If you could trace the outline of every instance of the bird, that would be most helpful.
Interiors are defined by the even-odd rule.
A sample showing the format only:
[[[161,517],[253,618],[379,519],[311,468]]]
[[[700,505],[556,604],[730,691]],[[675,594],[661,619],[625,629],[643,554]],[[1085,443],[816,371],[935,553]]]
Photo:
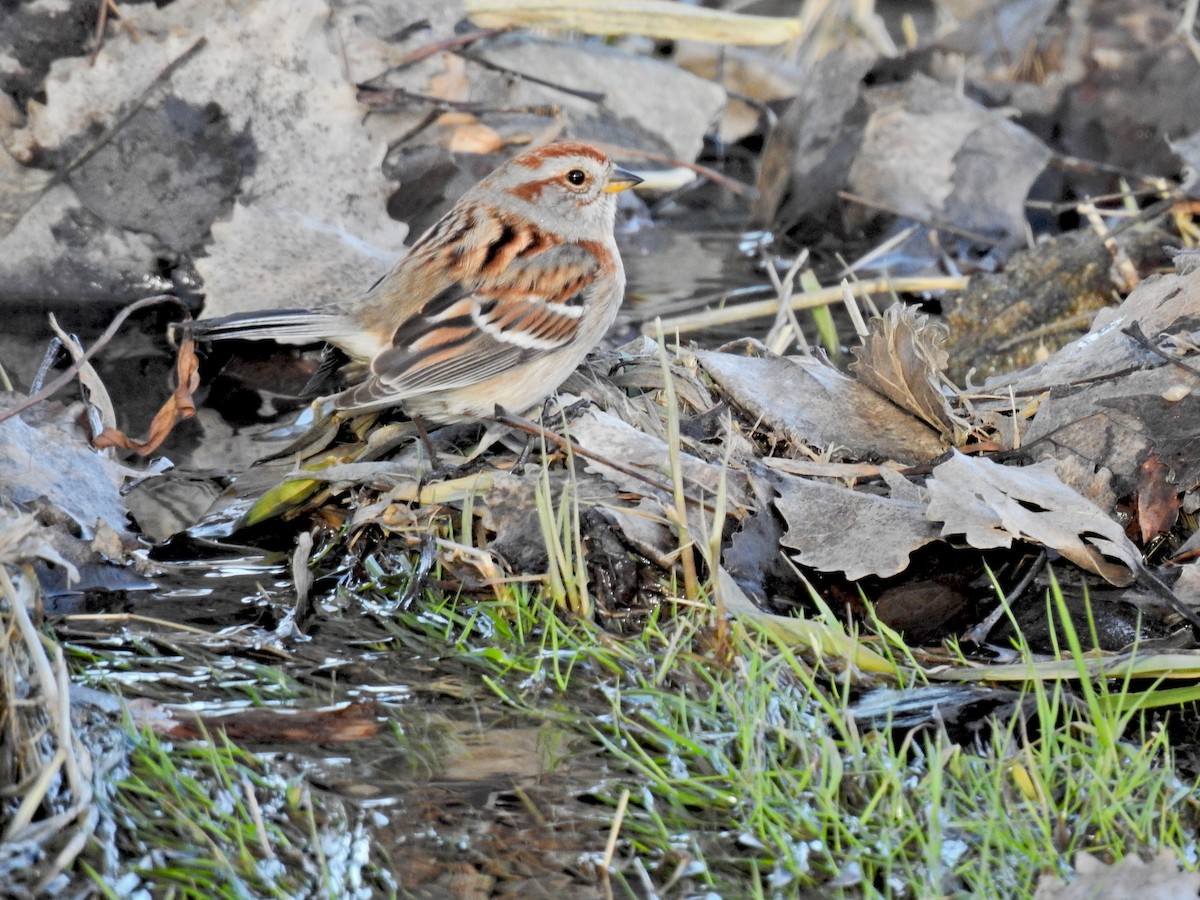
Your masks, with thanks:
[[[314,304],[311,308],[247,312],[193,321],[189,330],[198,341],[269,340],[287,344],[326,344],[319,374],[323,379],[342,366],[342,389],[317,400],[326,412],[345,417],[399,408],[410,418],[437,425],[479,420],[493,415],[497,406],[517,414],[541,404],[571,374],[611,327],[624,296],[625,274],[614,236],[616,193],[639,184],[642,178],[616,166],[602,150],[581,141],[561,141],[521,152],[466,191],[443,217],[423,233],[393,268],[364,293],[347,300]]]

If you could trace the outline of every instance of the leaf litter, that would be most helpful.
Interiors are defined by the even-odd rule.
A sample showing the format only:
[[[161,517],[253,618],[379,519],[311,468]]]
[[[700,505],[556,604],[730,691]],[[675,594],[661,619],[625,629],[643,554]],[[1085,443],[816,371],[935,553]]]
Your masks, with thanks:
[[[415,19],[407,5],[344,16],[319,3],[220,16],[180,0],[161,9],[132,9],[89,64],[79,55],[48,63],[3,132],[0,256],[16,292],[45,279],[47,296],[131,298],[203,284],[208,313],[354,292],[400,253],[405,230],[385,215],[402,204],[418,228],[509,148],[563,134],[599,141],[630,160],[694,163],[718,118],[726,138],[764,137],[757,171],[723,161],[759,189],[750,214],[782,235],[869,232],[883,241],[846,270],[953,276],[919,298],[944,313],[952,332],[899,302],[873,317],[846,373],[821,356],[774,353],[753,339],[712,349],[665,346],[651,310],[629,309],[624,322],[657,337],[607,345],[539,418],[500,417],[484,450],[463,430],[432,434],[436,460],[399,425],[340,433],[255,467],[147,475],[93,445],[151,452],[187,441],[199,373],[190,346],[179,347],[177,387],[143,440],[79,425],[90,408],[106,421],[104,377],[80,362],[89,403],[25,412],[4,422],[6,509],[0,546],[48,571],[129,564],[169,583],[136,545],[139,531],[185,554],[266,551],[293,568],[256,570],[257,612],[222,639],[240,660],[234,680],[260,683],[264,658],[304,657],[308,670],[284,689],[265,716],[224,712],[188,726],[254,740],[298,702],[312,711],[287,734],[315,740],[348,709],[364,744],[379,722],[369,702],[314,708],[333,677],[363,676],[375,661],[304,654],[304,641],[337,633],[349,647],[448,634],[446,621],[407,612],[424,585],[502,600],[504,586],[548,582],[577,563],[592,615],[615,633],[632,633],[672,603],[670,584],[702,576],[732,619],[878,678],[900,667],[852,634],[857,621],[903,630],[929,677],[997,681],[1080,677],[1070,663],[1008,664],[997,642],[976,648],[993,665],[942,664],[941,639],[988,632],[997,613],[1037,614],[1050,572],[1101,592],[1128,615],[1099,620],[1098,645],[1116,651],[1133,640],[1174,641],[1174,650],[1088,661],[1092,676],[1195,679],[1194,603],[1195,419],[1198,267],[1185,252],[1168,272],[1137,282],[1165,260],[1155,246],[1188,233],[1180,195],[1158,177],[1169,138],[1186,161],[1197,122],[1180,109],[1120,107],[1123,57],[1085,64],[1085,31],[1144,56],[1139,40],[1166,24],[1161,11],[1127,10],[1145,29],[1100,30],[1067,4],[1003,4],[996,14],[941,8],[941,28],[902,54],[871,16],[845,16],[837,43],[809,39],[829,22],[753,17],[632,5],[469,3]],[[628,42],[580,43],[551,34],[452,32],[464,14],[486,29],[522,25],[530,15],[586,33],[677,35],[755,45],[802,37],[792,58],[749,57],[764,78],[737,81],[738,120],[725,119],[730,82],[685,70]],[[1064,150],[1127,168],[1131,196],[1160,204],[1145,224],[1117,206],[1076,210],[1089,227],[1023,250],[1035,185],[1057,177],[1077,188],[1112,174],[1065,157]],[[858,703],[863,722],[920,724],[923,710],[1012,708],[1015,696],[946,686]],[[1164,39],[1153,91],[1188,98],[1188,41]],[[189,642],[150,617],[123,619],[145,645],[176,653]],[[152,725],[192,676],[187,662],[165,662]],[[337,620],[348,600],[337,584],[379,612],[359,635]],[[233,609],[212,606],[187,654],[220,652],[207,627],[233,620]],[[100,647],[111,623],[76,617],[63,632]],[[1112,122],[1102,149],[1085,98],[1099,90]],[[945,82],[946,49],[959,53],[971,99]],[[637,86],[670,77],[672,102],[657,104]],[[1051,136],[1037,117],[1062,104],[1064,133]],[[191,168],[178,164],[192,139],[214,151]],[[626,216],[667,216],[684,192]],[[534,734],[511,728],[515,752],[528,759]],[[972,284],[958,300],[941,291],[969,270]],[[745,114],[770,102],[785,108],[778,120]],[[54,181],[30,164],[40,158],[70,177]],[[201,488],[184,504],[168,498],[187,481]],[[740,182],[711,180],[728,204]],[[1019,324],[1032,355],[1011,354]],[[466,756],[452,777],[488,767]],[[320,148],[297,168],[295,148]]]

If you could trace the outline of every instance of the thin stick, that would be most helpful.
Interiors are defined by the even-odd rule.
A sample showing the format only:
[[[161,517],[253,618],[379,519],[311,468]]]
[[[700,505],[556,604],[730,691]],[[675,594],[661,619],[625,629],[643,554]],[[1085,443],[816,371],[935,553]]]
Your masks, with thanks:
[[[670,495],[674,492],[673,485],[651,476],[641,471],[587,449],[576,442],[570,444],[573,454],[599,463],[607,467],[639,480],[651,487]],[[566,439],[532,421],[498,408],[496,412],[491,418],[498,423],[533,436],[541,436],[561,450],[567,450],[568,443]],[[686,498],[690,501],[710,511],[714,509],[713,505],[704,501]]]
[[[779,306],[778,299],[773,299],[744,303],[662,319],[663,332],[693,331],[775,315]],[[945,277],[882,278],[855,283],[851,291],[857,297],[894,292],[907,293],[922,291],[962,291],[969,285],[969,277]],[[799,293],[791,298],[790,305],[793,310],[810,309],[843,301],[843,289],[840,285]],[[643,334],[654,337],[655,324],[647,322],[642,327]]]
[[[913,221],[925,226],[952,234],[974,242],[991,246],[996,246],[1002,243],[1000,239],[955,226],[936,219],[920,217],[892,206],[844,191],[838,191],[838,198],[869,208],[879,210],[888,214]]]
[[[77,374],[82,366],[94,356],[110,342],[126,319],[133,313],[160,303],[169,302],[182,303],[176,296],[169,294],[162,294],[140,300],[125,307],[110,324],[92,346],[75,360],[65,371],[43,388],[14,406],[0,413],[0,422],[16,416],[40,402],[49,398],[73,379]]]
[[[596,92],[573,88],[535,75],[517,70],[465,52],[458,52],[459,56],[484,68],[517,78],[535,84],[565,93],[570,96],[574,96],[592,103],[601,104],[605,101],[606,95],[602,92]]]
[[[510,29],[486,29],[434,42],[418,48],[400,60],[392,67],[393,71],[402,69],[442,52],[461,49],[479,41],[489,39],[505,33]]]
[[[850,286],[850,282],[844,278],[840,284],[844,306],[850,318],[858,337],[863,340],[868,336],[869,331]]]
[[[757,187],[733,179],[709,167],[685,160],[632,147],[601,142],[596,142],[596,146],[611,156],[639,159],[667,164],[688,169],[737,195],[753,198],[758,195]]]
[[[137,623],[152,625],[199,635],[209,638],[213,638],[217,636],[214,632],[190,625],[138,614],[126,613],[107,613],[103,614],[74,614],[64,617],[64,621],[70,623],[90,622]]]
[[[786,336],[787,327],[791,327],[795,340],[804,356],[812,356],[811,347],[802,331],[790,302],[795,290],[795,280],[801,269],[808,261],[809,252],[806,247],[794,260],[788,270],[785,277],[781,279],[770,258],[764,259],[767,274],[776,292],[779,308],[775,321],[771,328],[765,343],[774,352],[781,355],[791,341]]]

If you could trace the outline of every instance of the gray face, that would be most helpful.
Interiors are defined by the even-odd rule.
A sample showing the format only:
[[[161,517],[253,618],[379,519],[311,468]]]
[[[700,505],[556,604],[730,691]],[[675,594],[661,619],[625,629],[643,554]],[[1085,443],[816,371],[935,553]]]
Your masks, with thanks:
[[[507,163],[473,189],[479,199],[526,216],[539,226],[567,240],[591,240],[610,241],[616,205],[615,194],[605,191],[613,169],[612,163],[593,151],[574,153],[557,153],[553,144],[548,155],[527,154]]]

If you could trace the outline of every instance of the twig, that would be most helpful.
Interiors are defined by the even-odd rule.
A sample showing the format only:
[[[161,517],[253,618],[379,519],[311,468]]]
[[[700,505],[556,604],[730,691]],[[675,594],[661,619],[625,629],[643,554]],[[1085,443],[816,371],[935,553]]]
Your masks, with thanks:
[[[49,398],[74,378],[82,366],[108,344],[128,317],[133,313],[163,302],[174,302],[183,305],[176,296],[169,294],[162,294],[137,301],[125,307],[110,324],[94,344],[57,377],[43,388],[12,407],[0,412],[0,422],[16,416],[40,402]]]
[[[996,353],[1003,353],[1013,348],[1039,341],[1046,337],[1088,329],[1095,317],[1095,311],[1088,311],[1075,314],[1069,317],[1045,324],[1028,330],[1019,335],[1008,338],[997,345]]]
[[[603,93],[573,88],[501,65],[471,54],[459,53],[463,58],[493,71],[508,75],[564,93],[597,104],[602,104],[607,96]]]
[[[1087,201],[1094,204],[1122,201],[1135,200],[1145,197],[1161,195],[1164,191],[1160,187],[1149,187],[1141,190],[1126,190],[1088,196]],[[1024,205],[1028,209],[1042,210],[1053,216],[1059,216],[1066,212],[1076,211],[1080,203],[1078,199],[1064,201],[1053,201],[1031,200],[1026,201]]]
[[[95,46],[89,59],[89,66],[94,65],[96,59],[104,44],[104,35],[110,13],[118,18],[122,18],[115,0],[100,0],[94,37]]]
[[[1200,378],[1200,371],[1179,359],[1164,352],[1154,345],[1145,334],[1140,323],[1136,321],[1122,329],[1122,333],[1148,352],[1153,354],[1165,362],[1181,369],[1193,377]]]
[[[1118,165],[1090,159],[1057,153],[1051,156],[1049,163],[1059,169],[1065,171],[1089,174],[1100,173],[1122,176],[1144,182],[1153,182],[1158,176],[1149,175]]]
[[[757,188],[752,185],[737,181],[709,167],[662,154],[631,147],[601,142],[595,144],[611,156],[638,159],[686,168],[739,196],[754,198],[758,193]]]
[[[921,217],[886,204],[856,195],[846,191],[839,191],[837,196],[841,199],[872,209],[876,209],[894,216],[910,220],[934,229],[952,234],[974,242],[994,246],[1002,244],[1003,240],[946,223],[937,219]]]
[[[1043,549],[1038,555],[1031,567],[1016,585],[1002,597],[996,609],[983,620],[972,628],[963,636],[964,640],[972,642],[978,645],[983,645],[986,641],[988,636],[1005,613],[1011,611],[1011,606],[1025,591],[1045,567],[1048,559],[1048,553]]]
[[[790,342],[787,337],[787,329],[791,329],[803,355],[812,356],[812,350],[799,324],[790,302],[795,290],[795,280],[801,269],[808,261],[809,252],[806,247],[794,260],[789,268],[785,277],[781,279],[771,259],[764,258],[766,271],[777,296],[778,312],[764,343],[776,354],[782,354]]]
[[[93,622],[134,623],[153,625],[199,635],[208,638],[216,637],[215,633],[209,630],[172,621],[133,613],[97,613],[95,614],[74,614],[65,616],[64,621],[68,623]]]
[[[672,496],[674,489],[672,485],[636,469],[587,449],[576,441],[569,444],[571,451],[576,455],[599,463],[607,467],[639,480],[647,485]],[[557,448],[565,451],[568,447],[568,440],[533,421],[498,408],[491,418],[498,423],[535,437],[542,437]],[[714,504],[688,497],[688,501],[710,512],[715,511]]]
[[[502,114],[533,115],[553,118],[562,114],[561,108],[550,104],[544,104],[524,106],[496,106],[475,102],[455,101],[415,92],[402,88],[394,88],[386,90],[366,89],[358,91],[358,99],[367,106],[370,112],[382,113],[402,110],[408,102],[431,105],[442,111],[450,111],[474,114]]]
[[[672,481],[672,494],[674,501],[674,523],[678,540],[680,561],[684,578],[685,596],[692,601],[699,599],[699,581],[695,557],[695,550],[687,517],[687,496],[684,486],[683,469],[679,456],[681,451],[680,438],[679,407],[675,392],[663,331],[659,326],[656,333],[660,363],[663,375],[663,388],[667,417],[667,453]]]
[[[913,224],[899,230],[850,263],[845,263],[839,254],[839,260],[842,264],[842,268],[838,275],[848,275],[869,266],[880,257],[892,252],[895,248],[901,246],[923,226]]]
[[[1099,238],[1112,259],[1112,269],[1120,275],[1120,282],[1115,285],[1119,292],[1129,293],[1137,286],[1139,278],[1136,269],[1126,253],[1117,243],[1112,231],[1108,227],[1094,203],[1087,201],[1079,204],[1078,208],[1080,215],[1084,217],[1093,231]]]
[[[482,40],[491,38],[506,33],[509,29],[486,29],[431,43],[419,48],[403,58],[392,67],[393,71],[405,68],[441,52],[460,49]]]
[[[861,339],[865,339],[869,334],[869,329],[862,315],[848,279],[843,278],[840,285],[842,293],[843,304],[854,327],[856,335]]]

